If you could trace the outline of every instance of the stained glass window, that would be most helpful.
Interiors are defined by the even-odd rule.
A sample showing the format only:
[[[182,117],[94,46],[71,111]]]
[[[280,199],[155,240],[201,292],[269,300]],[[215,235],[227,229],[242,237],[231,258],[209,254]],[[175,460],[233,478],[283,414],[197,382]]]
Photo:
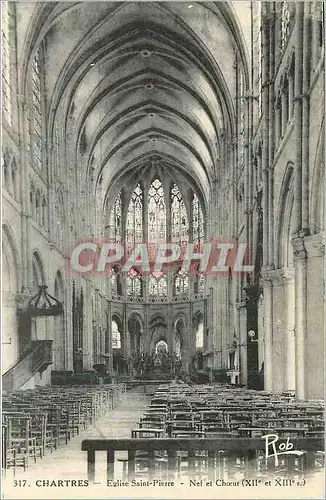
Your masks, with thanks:
[[[114,319],[112,322],[112,348],[116,349],[120,349],[121,347],[121,336],[117,322]]]
[[[122,294],[122,286],[121,279],[120,270],[118,266],[114,266],[111,270],[110,272],[111,292],[113,295],[117,295],[121,296]]]
[[[127,243],[128,247],[133,247],[134,245],[143,241],[143,191],[139,183],[132,194],[128,209],[127,217],[126,234]]]
[[[150,186],[147,200],[144,200],[144,192],[141,184],[137,184],[131,196],[125,222],[127,243],[129,248],[144,241],[144,232],[145,215],[147,211],[147,221],[149,252],[150,259],[153,254],[156,258],[157,244],[166,242],[167,220],[166,203],[162,183],[157,177]],[[171,224],[169,231],[174,243],[188,242],[190,225],[187,212],[183,198],[177,186],[174,183],[169,196],[169,201],[171,209]],[[122,208],[123,190],[117,195],[110,213],[107,227],[110,237],[118,243],[122,242],[123,213]],[[203,212],[198,197],[194,195],[192,206],[193,241],[200,252],[200,247],[204,242],[204,225]],[[143,293],[143,281],[136,267],[128,272],[125,283],[127,296],[141,297]],[[163,272],[152,272],[148,282],[150,296],[167,296],[167,280]],[[189,275],[181,270],[175,277],[173,284],[174,294],[182,294],[189,293]],[[118,273],[111,272],[110,277],[112,294],[120,296],[123,292],[120,270]],[[199,294],[199,282],[196,289]],[[200,283],[205,280],[202,275]]]
[[[289,37],[290,17],[289,2],[285,1],[282,1],[281,4],[281,47],[282,51],[284,49]]]
[[[155,179],[152,183],[149,190],[148,201],[148,240],[149,244],[155,245],[166,241],[166,209],[164,197],[164,192],[162,184],[159,179]]]
[[[198,265],[195,271],[196,275],[195,274],[194,287],[194,293],[196,294],[200,294],[204,293],[204,289],[205,281],[204,275],[199,270],[199,265]]]
[[[199,200],[196,194],[194,194],[193,203],[192,201],[193,217],[193,243],[198,246],[202,245],[204,241],[204,224],[203,213],[200,205]]]
[[[114,271],[112,271],[110,276],[111,288],[111,292],[113,295],[117,295],[117,277]]]
[[[187,213],[185,205],[183,199],[177,186],[174,183],[171,193],[171,232],[172,242],[176,243],[181,242],[188,243],[188,237],[189,227]]]
[[[203,348],[204,346],[204,327],[202,322],[200,322],[196,333],[196,348]]]
[[[130,270],[127,277],[127,295],[130,296],[141,297],[142,295],[142,281],[140,277],[138,276],[138,272],[134,269],[130,269]]]
[[[164,276],[161,272],[161,276],[151,275],[149,281],[149,294],[151,295],[166,296],[167,294],[167,283],[165,275]],[[160,273],[155,273],[158,274]]]
[[[122,208],[121,193],[120,191],[116,197],[112,210],[111,211],[109,221],[109,226],[108,228],[109,232],[109,236],[117,243],[121,243],[122,233]]]
[[[32,68],[32,92],[33,114],[33,143],[34,159],[37,167],[40,168],[42,167],[42,121],[41,98],[41,89],[40,66],[40,52],[41,51],[37,50],[33,61]]]
[[[7,121],[11,126],[12,118],[12,107],[11,84],[11,56],[10,23],[10,6],[9,2],[2,2],[2,102],[3,112]]]
[[[177,295],[187,294],[189,290],[189,279],[187,271],[184,269],[179,269],[175,278],[174,285],[174,294]]]

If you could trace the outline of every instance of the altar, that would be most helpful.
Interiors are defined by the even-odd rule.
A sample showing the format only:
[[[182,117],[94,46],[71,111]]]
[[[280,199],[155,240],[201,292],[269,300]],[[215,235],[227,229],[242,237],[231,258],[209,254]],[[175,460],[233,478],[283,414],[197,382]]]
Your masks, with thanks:
[[[168,380],[180,376],[182,369],[182,361],[178,355],[169,353],[166,342],[164,341],[159,341],[156,345],[153,354],[148,354],[150,353],[141,354],[136,370],[136,378],[151,380]]]

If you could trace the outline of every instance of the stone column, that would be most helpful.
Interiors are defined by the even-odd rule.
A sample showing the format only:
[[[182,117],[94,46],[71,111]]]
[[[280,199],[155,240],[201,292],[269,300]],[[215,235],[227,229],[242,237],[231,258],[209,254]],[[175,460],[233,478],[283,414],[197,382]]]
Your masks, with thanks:
[[[324,286],[325,262],[324,258],[325,250],[325,243],[324,232],[310,236],[306,236],[304,242],[307,253],[307,297],[306,320],[305,357],[305,375],[307,391],[305,397],[311,399],[323,399],[325,379],[324,372],[324,346],[325,342],[324,333],[324,319],[325,315],[324,304]]]
[[[295,283],[295,324],[296,346],[296,397],[299,399],[305,399],[306,395],[305,353],[306,331],[306,322],[307,286],[307,268],[306,251],[304,245],[304,237],[297,237],[292,240],[294,251]]]
[[[149,190],[150,186],[150,181],[147,179],[145,179],[143,185],[143,231],[144,241],[147,245],[148,255],[150,259],[148,241],[148,210],[144,208],[147,207],[148,195]],[[146,274],[142,277],[143,291],[143,296],[144,302],[148,302],[149,294],[149,280],[150,276]],[[147,326],[144,331],[148,332]]]
[[[65,337],[64,344],[65,355],[64,360],[64,370],[73,370],[73,335],[72,320],[73,322],[72,313],[72,291],[71,280],[65,279],[65,292],[64,301],[65,305],[64,322],[64,330],[66,338]]]
[[[22,251],[21,255],[22,259],[21,265],[22,273],[22,292],[26,291],[28,293],[32,286],[32,261],[30,253],[29,217],[31,209],[29,195],[29,188],[30,188],[28,175],[30,158],[29,154],[25,147],[20,147],[20,168],[21,174],[20,197],[22,210],[21,219],[21,245]],[[20,135],[25,144],[26,146],[26,130],[23,125],[29,123],[26,119],[26,116],[29,111],[28,104],[22,98],[18,98],[18,109],[20,128]]]
[[[274,89],[275,57],[275,7],[275,2],[270,2],[268,6],[270,11],[269,14],[269,51],[267,64],[269,64],[268,69],[268,121],[267,119],[268,136],[264,134],[263,141],[268,140],[268,146],[267,163],[264,167],[269,169],[268,176],[268,213],[267,215],[269,219],[268,232],[269,245],[268,261],[269,265],[272,269],[274,266],[274,206],[274,168],[273,164],[274,158]]]
[[[103,295],[101,295],[101,321],[100,342],[100,349],[99,351],[102,356],[105,352],[105,337],[107,333],[106,316],[107,301]],[[105,363],[105,358],[101,357],[101,363]]]
[[[128,330],[127,306],[124,302],[122,306],[123,308],[123,323],[122,327],[123,329],[122,336],[123,334],[123,355],[126,361],[128,359],[130,350],[129,347],[129,339],[130,341]]]
[[[262,82],[262,121],[263,135],[262,160],[263,182],[263,215],[264,219],[263,224],[264,231],[263,238],[263,256],[264,264],[269,263],[269,238],[270,234],[269,227],[269,218],[268,214],[269,200],[269,174],[268,170],[269,164],[269,131],[270,125],[269,120],[270,116],[269,111],[269,75],[270,69],[269,65],[270,31],[269,27],[270,21],[269,14],[267,11],[262,18],[262,33],[263,55]],[[269,9],[269,7],[266,3],[265,9]]]
[[[303,68],[302,70],[303,48],[303,2],[296,2],[296,34],[295,57],[296,64],[295,77],[294,119],[295,152],[295,177],[294,181],[295,185],[294,190],[294,232],[299,232],[302,227],[302,78]]]
[[[265,331],[264,308],[264,298],[262,292],[259,297],[257,306],[257,310],[258,338],[258,364],[260,370],[263,362],[265,367]]]
[[[228,163],[225,163],[225,165],[231,165],[231,188],[232,196],[230,206],[231,211],[230,215],[231,227],[231,234],[234,235],[237,229],[239,216],[237,208],[237,166],[238,156],[237,151],[238,141],[237,137],[233,137],[230,141],[228,148]],[[223,210],[223,215],[225,215],[226,206],[224,203]],[[225,177],[224,182],[224,189],[226,189],[226,182],[228,181]],[[227,226],[227,222],[224,222],[225,226]],[[230,236],[228,232],[227,236]]]
[[[173,314],[173,307],[171,303],[167,305],[167,320],[168,326],[167,324],[168,332],[168,345],[169,353],[172,353],[174,348],[173,344],[174,338],[174,333]]]
[[[264,320],[265,328],[264,326],[265,336],[265,350],[264,377],[264,389],[268,391],[273,390],[273,357],[272,353],[273,339],[273,314],[272,291],[272,283],[269,277],[266,275],[263,282],[264,308]]]
[[[245,302],[238,302],[237,305],[238,321],[238,325],[237,329],[239,333],[239,345],[240,343],[239,352],[239,356],[240,382],[243,384],[247,384],[247,323],[246,306]]]
[[[84,281],[84,321],[83,344],[83,350],[87,353],[84,357],[83,362],[84,366],[83,367],[84,370],[91,370],[93,365],[93,334],[92,311],[92,304],[91,299],[93,291],[91,281],[88,279]]]
[[[285,281],[287,300],[286,304],[287,310],[286,346],[286,390],[295,391],[295,369],[296,363],[295,332],[294,328],[295,320],[295,295],[294,272],[294,268],[287,268],[282,270],[282,275]]]
[[[194,308],[193,303],[191,300],[189,303],[189,319],[188,332],[186,333],[187,337],[188,359],[188,364],[187,369],[189,373],[189,371],[192,359],[196,351],[196,333],[194,329],[193,320]]]
[[[106,358],[109,371],[109,373],[113,373],[113,359],[112,338],[112,306],[111,302],[108,303],[107,312],[108,323],[107,326],[107,333],[106,331],[107,338],[106,343],[107,345],[106,352],[109,356],[109,358]]]
[[[229,342],[228,319],[228,315],[229,311],[228,310],[229,306],[228,297],[228,285],[227,280],[227,276],[223,277],[223,307],[222,311],[223,315],[223,319],[222,340],[222,361],[223,363],[223,360],[227,367],[228,357],[227,345]]]
[[[309,14],[310,6],[308,2],[304,2],[303,38],[303,61],[302,65],[303,69],[302,94],[302,222],[301,229],[304,229],[305,234],[309,234],[309,167],[310,163],[309,152],[309,138],[310,116],[310,99],[309,95],[310,81],[310,35],[311,37],[310,29]]]
[[[284,277],[281,269],[269,270],[267,275],[272,282],[272,342],[271,347],[273,364],[272,369],[273,391],[276,392],[285,390],[286,382],[286,343],[287,321],[287,311],[286,290]],[[267,316],[265,323],[265,329],[269,320]],[[265,363],[268,362],[265,357]]]

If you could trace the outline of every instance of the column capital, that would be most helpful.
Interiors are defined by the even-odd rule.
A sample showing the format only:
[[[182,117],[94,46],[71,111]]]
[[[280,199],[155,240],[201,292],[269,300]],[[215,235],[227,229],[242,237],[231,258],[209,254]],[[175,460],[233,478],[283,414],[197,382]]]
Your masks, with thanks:
[[[283,283],[282,269],[265,269],[263,273],[262,274],[264,281],[270,282],[272,284],[276,286],[282,285]]]
[[[293,281],[294,277],[294,267],[289,267],[281,269],[281,276],[284,280],[289,282]]]
[[[263,280],[272,282],[276,286],[282,285],[286,282],[289,281],[289,282],[294,279],[294,267],[287,267],[289,268],[284,268],[265,270],[263,276]]]

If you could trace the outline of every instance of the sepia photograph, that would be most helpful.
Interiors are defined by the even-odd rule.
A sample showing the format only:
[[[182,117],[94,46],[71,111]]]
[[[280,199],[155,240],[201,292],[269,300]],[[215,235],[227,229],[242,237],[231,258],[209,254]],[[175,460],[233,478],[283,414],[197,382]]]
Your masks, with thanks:
[[[236,499],[325,499],[325,321],[325,188],[324,1],[96,1],[1,1],[1,220],[1,339],[2,499]]]

